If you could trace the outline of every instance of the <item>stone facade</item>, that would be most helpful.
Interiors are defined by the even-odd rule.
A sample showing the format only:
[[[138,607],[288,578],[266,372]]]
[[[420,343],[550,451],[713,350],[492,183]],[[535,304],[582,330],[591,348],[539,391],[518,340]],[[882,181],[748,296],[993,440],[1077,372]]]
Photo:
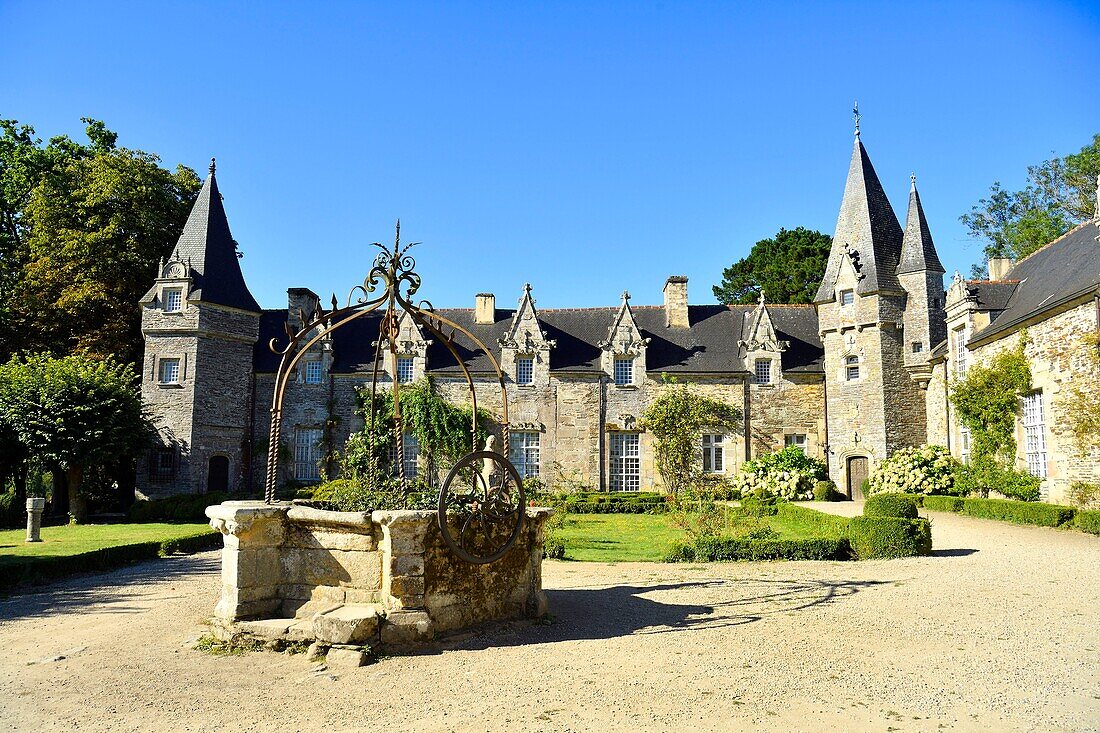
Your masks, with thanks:
[[[966,452],[948,398],[956,339],[972,360],[981,360],[1007,336],[980,338],[1021,309],[1035,311],[1015,328],[1029,328],[1037,384],[1048,393],[1048,488],[1055,497],[1074,479],[1095,476],[1096,456],[1073,457],[1059,416],[1067,382],[1090,378],[1087,364],[1067,350],[1078,336],[1096,329],[1095,288],[1078,292],[1073,307],[1050,296],[1029,307],[1008,264],[998,263],[997,282],[955,280],[949,292],[913,180],[904,230],[892,209],[862,144],[857,136],[826,272],[812,307],[760,303],[754,306],[689,306],[687,277],[668,277],[660,306],[636,306],[625,292],[617,307],[538,310],[531,285],[524,285],[515,309],[498,309],[494,294],[478,293],[472,307],[438,311],[478,336],[493,354],[484,354],[471,343],[459,343],[480,407],[494,417],[489,429],[501,437],[506,406],[511,434],[527,442],[527,473],[558,489],[661,489],[651,437],[641,427],[642,416],[670,376],[743,411],[743,425],[721,437],[721,474],[731,474],[747,459],[793,444],[826,461],[839,489],[856,497],[861,477],[898,448],[929,442],[949,445],[957,456]],[[289,288],[287,309],[260,310],[246,290],[211,173],[181,240],[142,303],[146,349],[142,393],[160,428],[165,447],[151,455],[148,477],[138,477],[143,496],[207,491],[216,485],[255,495],[263,486],[272,391],[279,360],[266,346],[270,340],[286,343],[286,329],[297,330],[321,306],[318,296],[306,288]],[[314,343],[291,375],[284,402],[279,483],[311,483],[336,469],[331,457],[362,424],[356,391],[371,381],[378,319],[368,317]],[[389,391],[392,380],[430,377],[441,396],[457,404],[470,402],[470,387],[439,340],[406,317],[401,321],[397,352],[382,359],[379,389]],[[1088,234],[1074,234],[1080,264],[1069,269],[1088,272]],[[175,380],[165,383],[162,360],[178,364]],[[505,407],[493,360],[499,363],[508,392]],[[1062,288],[1030,273],[1032,288]]]

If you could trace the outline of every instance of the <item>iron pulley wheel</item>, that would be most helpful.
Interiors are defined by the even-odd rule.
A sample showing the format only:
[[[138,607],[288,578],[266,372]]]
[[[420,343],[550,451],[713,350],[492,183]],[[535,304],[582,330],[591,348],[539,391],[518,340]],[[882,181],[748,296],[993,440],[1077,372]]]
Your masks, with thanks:
[[[482,450],[469,453],[460,459],[448,474],[439,493],[438,522],[443,538],[452,551],[464,561],[476,564],[491,563],[501,558],[512,548],[522,529],[525,511],[525,499],[522,480],[517,470],[509,460],[495,451]]]

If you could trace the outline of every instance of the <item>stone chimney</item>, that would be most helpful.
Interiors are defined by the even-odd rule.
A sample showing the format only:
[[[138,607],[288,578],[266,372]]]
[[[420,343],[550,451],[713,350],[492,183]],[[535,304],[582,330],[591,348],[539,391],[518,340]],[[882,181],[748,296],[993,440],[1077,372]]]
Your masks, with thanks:
[[[295,332],[301,329],[305,322],[309,322],[320,306],[319,296],[308,288],[288,288],[288,321]]]
[[[475,299],[475,307],[474,320],[476,324],[485,325],[491,325],[495,323],[495,295],[491,293],[478,293]]]
[[[666,313],[666,327],[681,328],[686,328],[690,327],[688,307],[687,277],[674,275],[668,278],[664,287],[664,305]]]
[[[1015,263],[1013,259],[1005,257],[990,257],[988,260],[988,273],[989,279],[995,281],[1004,279],[1007,274]]]

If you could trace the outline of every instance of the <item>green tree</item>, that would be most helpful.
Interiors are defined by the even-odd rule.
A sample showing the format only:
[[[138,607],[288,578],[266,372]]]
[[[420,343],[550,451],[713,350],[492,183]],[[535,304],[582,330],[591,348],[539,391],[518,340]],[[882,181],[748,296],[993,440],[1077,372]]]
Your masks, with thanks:
[[[16,357],[0,366],[0,420],[10,428],[34,462],[65,474],[67,481],[70,512],[75,521],[84,521],[88,507],[80,488],[86,474],[137,456],[152,441],[153,429],[143,411],[136,375],[130,365],[111,360],[98,360],[83,356],[54,357],[38,354],[25,357]]]
[[[667,490],[674,494],[691,487],[698,479],[701,472],[700,450],[702,430],[733,431],[740,429],[742,416],[741,410],[726,403],[697,393],[688,385],[665,377],[666,389],[645,409],[640,425],[656,438],[655,454],[657,467]]]
[[[724,269],[721,283],[713,287],[714,296],[723,304],[748,304],[756,302],[762,289],[769,303],[812,303],[825,271],[832,240],[830,236],[814,230],[799,227],[793,230],[781,229],[773,238],[760,240],[752,248],[748,256]]]
[[[1078,152],[1061,158],[1056,157],[1027,168],[1027,185],[1020,191],[1005,190],[999,182],[992,184],[989,197],[980,199],[970,212],[962,215],[959,220],[970,230],[970,235],[985,242],[984,251],[986,257],[1022,258],[1062,235],[1074,225],[1095,215],[1097,178],[1100,173],[1100,134],[1096,134],[1092,141]],[[985,269],[976,263],[973,270],[979,276]]]

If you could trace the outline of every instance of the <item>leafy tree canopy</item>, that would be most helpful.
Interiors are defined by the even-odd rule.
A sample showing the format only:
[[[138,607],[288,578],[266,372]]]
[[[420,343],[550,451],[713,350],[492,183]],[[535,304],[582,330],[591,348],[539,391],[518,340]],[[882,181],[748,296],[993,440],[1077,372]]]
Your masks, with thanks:
[[[1097,178],[1100,173],[1100,134],[1096,134],[1092,141],[1077,153],[1060,158],[1056,157],[1028,168],[1026,186],[1020,191],[1005,190],[998,181],[991,186],[989,197],[981,199],[970,211],[959,218],[968,228],[972,236],[985,242],[984,251],[986,257],[1007,257],[1019,260],[1063,234],[1076,224],[1095,215]],[[974,275],[981,276],[984,266],[975,264]]]
[[[179,165],[174,173],[160,167],[157,155],[116,147],[117,135],[99,121],[84,118],[88,144],[78,143],[62,135],[43,145],[31,126],[0,119],[0,359],[19,352],[46,351],[56,354],[77,352],[100,356],[116,355],[132,363],[138,359],[140,346],[139,315],[135,305],[154,277],[156,264],[178,237],[201,183],[193,170]]]
[[[757,301],[762,289],[769,303],[811,303],[823,277],[832,241],[830,235],[800,227],[792,230],[782,229],[772,238],[758,241],[745,258],[724,269],[721,283],[713,287],[714,294],[721,304],[750,304]]]
[[[44,466],[66,472],[69,484],[70,509],[77,522],[84,518],[86,507],[80,488],[85,474],[91,470],[136,456],[151,443],[153,430],[143,410],[136,376],[132,366],[112,360],[99,360],[83,356],[54,358],[42,353],[25,357],[17,357],[0,366],[0,421],[13,433],[32,460]]]

